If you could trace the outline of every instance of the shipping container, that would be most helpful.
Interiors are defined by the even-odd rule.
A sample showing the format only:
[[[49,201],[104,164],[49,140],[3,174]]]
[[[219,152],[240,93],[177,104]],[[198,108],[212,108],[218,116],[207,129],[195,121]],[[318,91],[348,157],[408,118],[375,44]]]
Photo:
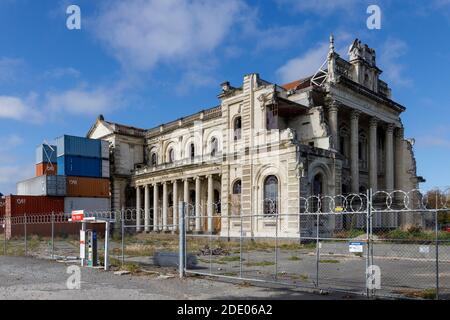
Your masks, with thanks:
[[[5,200],[4,198],[0,198],[0,218],[2,218],[5,214]]]
[[[44,175],[17,183],[17,195],[32,196],[66,196],[66,176]]]
[[[75,210],[83,210],[87,213],[92,213],[106,211],[111,211],[111,202],[109,198],[82,198],[66,197],[64,201],[64,210],[66,213],[70,213]]]
[[[102,159],[108,159],[108,161],[110,157],[109,150],[109,142],[105,140],[101,140],[101,155]]]
[[[101,144],[100,140],[83,138],[74,136],[65,135],[56,139],[57,149],[57,157],[66,156],[76,156],[97,158],[101,158]]]
[[[36,170],[35,168],[36,177],[38,177],[46,175],[57,175],[57,164],[55,163],[38,163],[40,164],[36,164]]]
[[[64,212],[64,197],[33,196],[29,196],[11,195],[5,197],[5,216],[8,217],[22,216],[26,214],[32,215],[39,214],[44,214],[59,213]]]
[[[66,187],[67,193],[65,194],[69,197],[93,197],[106,198],[110,196],[110,183],[109,179],[97,178],[78,177],[74,177],[66,176]]]
[[[57,159],[57,147],[52,145],[52,146],[40,144],[36,149],[36,164],[43,163],[56,163]]]
[[[102,160],[102,177],[105,178],[110,178],[110,164],[109,160]]]
[[[102,178],[101,158],[91,158],[76,156],[66,156],[57,157],[57,163],[58,175],[74,176],[87,177],[91,177]]]

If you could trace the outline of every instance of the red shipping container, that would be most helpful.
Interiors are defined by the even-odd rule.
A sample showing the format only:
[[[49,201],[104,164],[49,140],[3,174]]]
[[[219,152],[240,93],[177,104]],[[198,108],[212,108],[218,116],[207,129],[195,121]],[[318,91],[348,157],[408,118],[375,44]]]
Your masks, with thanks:
[[[0,218],[2,218],[5,214],[5,200],[4,198],[0,198]]]
[[[38,163],[40,164],[36,164],[36,177],[42,176],[45,175],[57,175],[57,164],[49,163]]]
[[[26,214],[30,215],[43,214],[60,213],[64,213],[64,198],[60,197],[32,196],[17,196],[11,195],[5,197],[5,216],[8,217],[22,216]]]

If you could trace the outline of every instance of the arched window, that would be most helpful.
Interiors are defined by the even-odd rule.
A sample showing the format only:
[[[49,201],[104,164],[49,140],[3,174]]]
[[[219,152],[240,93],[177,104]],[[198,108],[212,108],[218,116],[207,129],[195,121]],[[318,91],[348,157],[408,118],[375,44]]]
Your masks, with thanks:
[[[237,180],[233,185],[233,194],[236,195],[241,194],[241,180]]]
[[[242,191],[241,184],[241,180],[238,180],[233,183],[232,190],[231,203],[231,207],[232,215],[240,215],[241,211],[241,189]]]
[[[241,138],[241,132],[242,126],[241,117],[237,117],[234,121],[234,141],[242,139]]]
[[[168,153],[168,161],[169,163],[173,163],[175,160],[175,153],[173,148],[170,148],[169,152]]]
[[[278,179],[276,176],[272,175],[266,178],[264,182],[264,214],[271,215],[278,214]]]
[[[217,153],[218,149],[218,142],[217,138],[213,137],[211,140],[211,157],[215,157]]]
[[[195,156],[195,147],[194,143],[191,143],[190,146],[190,159],[193,160],[194,160]]]
[[[157,157],[157,153],[153,152],[152,154],[151,152],[151,165],[155,167],[156,165],[157,167],[158,162]]]

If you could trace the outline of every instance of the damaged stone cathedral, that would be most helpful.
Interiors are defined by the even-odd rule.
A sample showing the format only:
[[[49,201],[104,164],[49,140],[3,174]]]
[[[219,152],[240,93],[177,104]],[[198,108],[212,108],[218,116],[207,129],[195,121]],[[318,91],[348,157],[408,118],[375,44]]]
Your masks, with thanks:
[[[334,50],[334,41],[331,36],[327,60],[315,75],[286,84],[278,85],[264,80],[257,74],[245,75],[241,84],[235,86],[227,82],[223,83],[218,97],[220,105],[150,129],[140,129],[106,121],[100,116],[87,134],[89,138],[109,140],[111,148],[112,209],[137,208],[137,231],[176,231],[178,204],[180,200],[187,203],[193,217],[192,231],[228,235],[239,234],[241,230],[256,237],[272,235],[277,227],[280,236],[298,235],[300,227],[298,214],[301,210],[300,197],[319,195],[360,194],[369,190],[414,190],[423,179],[417,175],[412,140],[405,139],[401,115],[406,108],[393,100],[388,84],[380,79],[382,71],[377,67],[375,51],[356,39],[349,48],[349,60],[345,60]],[[329,220],[327,228],[341,229],[346,227],[345,219]],[[242,215],[240,220],[222,218]],[[389,221],[394,227],[402,221]],[[281,218],[275,223],[274,218],[278,213]]]

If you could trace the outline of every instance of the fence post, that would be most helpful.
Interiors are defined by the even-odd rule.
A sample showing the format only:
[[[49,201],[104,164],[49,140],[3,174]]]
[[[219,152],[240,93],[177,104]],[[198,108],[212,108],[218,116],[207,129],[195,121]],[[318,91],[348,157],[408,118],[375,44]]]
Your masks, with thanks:
[[[27,216],[25,213],[24,218],[24,242],[25,252],[25,256],[27,256],[28,249],[27,246]]]
[[[436,296],[436,300],[439,300],[439,237],[438,218],[438,210],[436,210],[435,213],[435,250],[436,250],[435,254],[436,258],[435,257],[436,267]],[[437,198],[436,200],[436,208],[437,206]]]
[[[124,259],[125,241],[125,224],[124,217],[125,211],[124,213],[124,209],[122,206],[121,213],[121,264],[124,265]]]
[[[276,216],[276,228],[275,251],[275,281],[279,280],[278,279],[278,236],[279,220],[278,222],[279,216],[277,211]]]
[[[240,274],[240,278],[242,278],[243,274],[243,263],[242,265],[243,257],[243,223],[242,212],[240,212],[240,258],[239,262]]]
[[[185,252],[186,246],[186,234],[185,215],[186,203],[181,201],[180,200],[178,208],[179,220],[179,274],[180,278],[184,278],[185,276],[185,266],[186,250]]]
[[[52,259],[54,259],[54,222],[55,218],[54,216],[54,212],[52,212],[51,219],[51,244],[52,248],[51,255]]]
[[[7,219],[5,216],[4,221],[4,229],[3,227],[4,231],[4,256],[8,255],[7,254],[7,237],[6,233],[7,223]]]
[[[366,281],[366,294],[369,299],[370,297],[370,291],[368,285],[368,280],[369,276],[368,272],[370,264],[370,250],[371,246],[370,239],[371,235],[370,234],[370,221],[372,201],[371,197],[372,189],[368,189],[367,192],[367,198],[366,219],[366,238],[367,242],[366,263],[365,277]]]
[[[319,229],[320,219],[319,212],[317,212],[316,227],[316,285],[317,289],[319,286],[319,272],[320,254],[320,248],[319,233]]]
[[[104,270],[107,271],[109,270],[109,246],[110,228],[110,221],[109,218],[105,225],[105,240],[104,255]]]

